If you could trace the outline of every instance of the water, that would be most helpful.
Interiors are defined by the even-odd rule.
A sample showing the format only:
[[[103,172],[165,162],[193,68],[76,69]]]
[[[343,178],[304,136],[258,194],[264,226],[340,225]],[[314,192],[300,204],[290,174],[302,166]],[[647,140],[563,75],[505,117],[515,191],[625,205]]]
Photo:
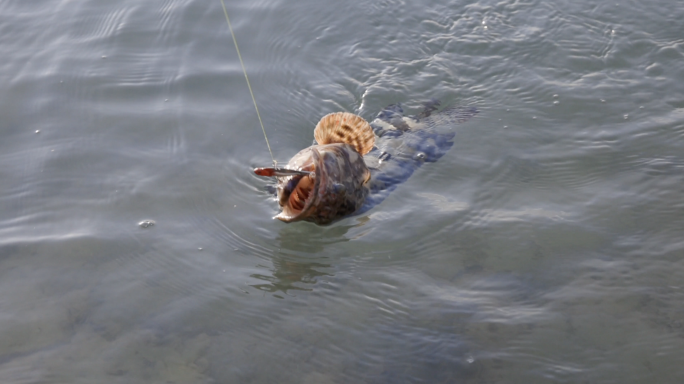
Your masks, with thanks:
[[[684,381],[681,353],[684,348],[684,202],[684,26],[684,4],[670,0],[650,2],[546,1],[384,1],[344,3],[329,1],[230,1],[227,5],[276,159],[283,162],[313,141],[313,128],[321,115],[348,110],[370,119],[387,104],[402,102],[409,112],[417,112],[422,101],[437,97],[445,105],[477,106],[481,114],[456,129],[456,144],[439,162],[425,165],[373,210],[327,227],[273,220],[278,206],[251,168],[271,163],[219,1],[7,1],[0,2],[0,83],[0,382],[7,383],[677,383]]]

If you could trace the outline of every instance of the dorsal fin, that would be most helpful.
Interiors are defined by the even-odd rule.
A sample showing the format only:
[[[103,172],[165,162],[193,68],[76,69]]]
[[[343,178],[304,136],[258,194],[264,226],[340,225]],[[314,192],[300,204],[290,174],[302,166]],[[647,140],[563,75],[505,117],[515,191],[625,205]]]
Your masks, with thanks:
[[[359,116],[348,112],[339,112],[326,115],[320,120],[315,129],[314,134],[316,141],[319,145],[337,143],[345,143],[350,145],[356,149],[361,155],[364,155],[373,149],[375,138],[371,126],[366,120]]]

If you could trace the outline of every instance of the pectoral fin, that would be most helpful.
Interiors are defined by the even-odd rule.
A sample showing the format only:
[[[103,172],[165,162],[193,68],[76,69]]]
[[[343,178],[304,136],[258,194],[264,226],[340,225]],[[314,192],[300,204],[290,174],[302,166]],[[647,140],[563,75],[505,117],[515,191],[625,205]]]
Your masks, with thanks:
[[[314,133],[317,143],[321,145],[337,143],[343,143],[351,145],[358,152],[363,155],[371,151],[375,142],[375,136],[369,123],[360,116],[345,112],[337,112],[325,116],[320,120],[315,129]]]

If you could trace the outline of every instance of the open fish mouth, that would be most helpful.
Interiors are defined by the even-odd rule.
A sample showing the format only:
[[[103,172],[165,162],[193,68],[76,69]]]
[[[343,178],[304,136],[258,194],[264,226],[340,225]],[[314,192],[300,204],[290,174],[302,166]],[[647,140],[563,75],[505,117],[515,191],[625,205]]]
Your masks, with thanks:
[[[318,193],[316,192],[321,184],[322,175],[318,167],[312,167],[316,170],[311,170],[309,174],[291,176],[283,178],[279,178],[278,190],[279,203],[282,210],[275,218],[285,222],[291,222],[305,219],[316,212],[318,199]],[[317,156],[317,151],[314,151]]]
[[[311,204],[314,195],[313,191],[315,184],[315,178],[310,175],[306,175],[302,176],[293,176],[287,183],[280,198],[280,203],[282,207],[282,212],[276,217],[284,221],[289,221],[293,220],[303,213]]]
[[[278,179],[277,188],[279,204],[282,210],[275,218],[285,222],[291,222],[305,219],[316,211],[317,193],[315,193],[321,183],[320,158],[320,153],[314,148],[310,148],[305,150],[299,161],[292,162],[285,168],[258,168],[254,170],[257,175],[271,177],[275,177]]]

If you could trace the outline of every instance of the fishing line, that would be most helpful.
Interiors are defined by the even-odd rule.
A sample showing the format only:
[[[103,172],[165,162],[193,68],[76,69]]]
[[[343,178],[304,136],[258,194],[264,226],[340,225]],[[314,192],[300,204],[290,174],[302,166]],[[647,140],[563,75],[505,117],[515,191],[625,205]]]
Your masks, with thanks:
[[[243,70],[250,94],[252,98],[259,122],[261,126],[265,139],[268,149],[275,168],[276,162],[273,156],[271,149],[265,130],[264,126],[262,122],[254,95],[250,84],[244,64],[239,50],[235,35],[233,31],[231,23],[229,19],[226,7],[223,0],[220,1],[222,5],[225,17],[227,21],[230,31],[232,37],[234,42],[238,57]]]

